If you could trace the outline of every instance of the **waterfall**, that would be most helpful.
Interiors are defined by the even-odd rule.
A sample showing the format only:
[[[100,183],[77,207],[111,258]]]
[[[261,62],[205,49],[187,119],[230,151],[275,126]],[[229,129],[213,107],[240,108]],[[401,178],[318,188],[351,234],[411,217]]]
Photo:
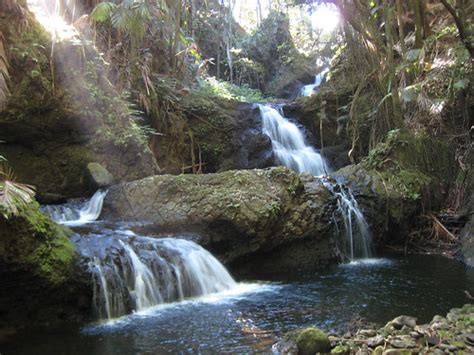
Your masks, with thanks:
[[[352,261],[353,260],[363,258],[370,258],[372,255],[372,234],[364,215],[350,189],[331,183],[326,180],[323,184],[337,197],[337,202],[338,212],[342,220],[342,232],[337,234],[342,234],[342,238],[338,239],[339,248],[342,254]],[[338,227],[337,218],[336,225]]]
[[[320,154],[312,147],[306,144],[303,134],[298,127],[283,116],[282,112],[268,105],[263,105],[258,105],[263,123],[263,133],[270,137],[274,153],[279,163],[300,173],[306,172],[316,176],[325,174],[328,169]]]
[[[313,84],[306,85],[301,88],[300,95],[301,96],[307,97],[312,95],[315,89],[319,87],[324,79],[326,75],[329,70],[329,68],[325,69],[315,76],[315,80]]]
[[[79,238],[76,243],[82,256],[88,263],[88,267],[93,276],[94,306],[98,316],[102,319],[109,319],[118,317],[134,311],[139,311],[156,305],[227,290],[231,289],[237,285],[223,265],[207,251],[193,242],[182,239],[169,238],[157,239],[138,236],[132,233],[122,234],[118,232],[114,235],[107,235],[83,237]]]
[[[61,205],[46,205],[42,207],[42,211],[50,216],[52,220],[60,224],[71,226],[77,226],[89,223],[96,220],[100,215],[102,208],[104,199],[107,193],[107,191],[98,190],[87,202],[79,203],[74,201]]]
[[[325,175],[329,170],[327,164],[319,153],[312,147],[306,144],[302,133],[297,126],[284,117],[282,107],[278,110],[268,105],[264,105],[260,104],[259,106],[263,128],[263,133],[269,136],[271,140],[274,153],[279,163],[287,167],[300,173],[309,173],[315,176]],[[351,191],[333,183],[323,178],[324,185],[336,196],[338,203],[338,211],[343,222],[343,231],[342,232],[343,238],[339,238],[341,252],[348,258],[352,260],[360,258],[367,258],[371,256],[371,244],[372,238],[369,226],[358,204]]]

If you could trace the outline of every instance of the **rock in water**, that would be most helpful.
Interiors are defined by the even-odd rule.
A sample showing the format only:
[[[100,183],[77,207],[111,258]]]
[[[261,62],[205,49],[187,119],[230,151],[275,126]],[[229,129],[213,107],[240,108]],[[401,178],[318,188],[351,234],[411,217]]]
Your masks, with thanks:
[[[89,163],[87,166],[87,176],[89,180],[90,184],[93,189],[105,188],[113,184],[114,180],[113,176],[109,172],[108,170],[98,163]]]
[[[397,329],[401,329],[405,326],[413,329],[416,325],[416,318],[408,316],[404,316],[402,315],[392,320],[391,323],[392,326]]]
[[[331,351],[331,345],[327,335],[322,331],[314,327],[310,327],[301,332],[297,338],[296,341],[298,349],[298,354],[303,355],[312,355],[316,353],[327,353]]]

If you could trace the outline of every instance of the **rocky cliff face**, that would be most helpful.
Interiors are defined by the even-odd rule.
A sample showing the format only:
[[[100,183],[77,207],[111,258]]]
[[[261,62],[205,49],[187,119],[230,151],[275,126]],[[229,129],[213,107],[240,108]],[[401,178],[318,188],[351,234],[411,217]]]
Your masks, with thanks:
[[[310,176],[301,176],[285,168],[280,167],[264,170],[230,171],[217,174],[172,176],[168,175],[150,177],[134,182],[117,185],[110,189],[105,201],[103,214],[106,218],[145,222],[149,223],[148,230],[157,234],[173,232],[197,232],[200,236],[199,243],[216,255],[228,265],[244,265],[247,272],[257,265],[273,271],[290,267],[294,270],[299,268],[323,266],[336,259],[335,250],[332,241],[331,218],[335,203],[334,199],[320,181]]]

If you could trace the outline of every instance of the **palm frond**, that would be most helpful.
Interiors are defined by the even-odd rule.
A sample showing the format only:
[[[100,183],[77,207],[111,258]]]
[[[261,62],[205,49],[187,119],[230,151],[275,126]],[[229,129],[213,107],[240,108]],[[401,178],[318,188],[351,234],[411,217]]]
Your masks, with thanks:
[[[93,10],[90,15],[90,19],[95,22],[101,23],[106,22],[110,20],[113,12],[116,7],[116,5],[112,2],[105,1],[98,4],[97,5]]]
[[[14,175],[12,169],[2,165],[0,168],[0,214],[7,219],[18,214],[34,200],[35,192],[35,188],[30,185],[19,183],[14,181]]]

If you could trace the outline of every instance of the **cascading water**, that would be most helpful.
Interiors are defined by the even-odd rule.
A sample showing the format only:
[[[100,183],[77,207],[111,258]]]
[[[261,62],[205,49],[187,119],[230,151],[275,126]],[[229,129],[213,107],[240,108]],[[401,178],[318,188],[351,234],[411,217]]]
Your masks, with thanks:
[[[93,233],[73,236],[73,241],[93,278],[93,304],[99,319],[110,319],[125,315],[133,311],[139,311],[160,304],[232,289],[237,285],[225,268],[214,256],[195,243],[184,239],[168,238],[157,239],[135,235],[131,230],[109,229],[101,225],[93,226]],[[82,203],[72,202],[62,205],[53,205],[43,206],[42,210],[58,223],[73,226],[80,226],[94,221],[100,216],[106,191],[97,191],[90,200]]]
[[[301,88],[300,95],[306,97],[310,96],[314,93],[315,89],[319,87],[324,79],[326,75],[329,70],[329,68],[325,69],[315,76],[315,80],[313,84],[306,85]]]
[[[279,163],[289,168],[301,173],[306,172],[316,176],[325,174],[328,170],[326,165],[320,154],[312,147],[306,144],[304,137],[302,133],[297,126],[284,117],[281,110],[280,111],[268,105],[263,105],[258,105],[263,123],[263,133],[269,136],[271,140],[274,153]]]
[[[264,105],[260,104],[259,107],[263,125],[263,133],[269,136],[271,140],[274,153],[279,163],[287,167],[300,173],[309,173],[315,176],[320,176],[329,172],[328,166],[320,154],[312,147],[306,144],[302,133],[297,126],[284,117],[282,107],[278,110],[268,105]],[[367,258],[371,256],[371,241],[372,239],[369,226],[351,191],[342,187],[336,191],[333,184],[326,180],[323,181],[328,188],[337,197],[338,203],[338,210],[342,218],[344,233],[340,248],[344,255],[351,260],[359,258]]]
[[[131,232],[113,231],[112,233],[95,236],[82,237],[75,241],[84,260],[88,260],[88,267],[93,276],[94,290],[94,306],[100,319],[112,319],[134,311],[139,311],[156,305],[227,290],[236,287],[236,283],[221,263],[207,251],[193,242],[184,239],[168,238],[157,239],[138,236]]]
[[[104,199],[107,193],[107,191],[98,190],[92,197],[91,199],[83,203],[72,202],[64,205],[47,205],[42,207],[42,211],[49,215],[52,220],[60,224],[71,226],[77,226],[89,223],[96,220],[100,215],[102,208]]]
[[[353,195],[351,190],[340,185],[335,185],[326,180],[324,183],[328,188],[337,198],[338,213],[342,218],[341,224],[336,221],[336,226],[341,225],[342,230],[343,238],[338,239],[338,245],[342,254],[351,260],[363,258],[370,258],[372,255],[372,233],[363,213]]]

